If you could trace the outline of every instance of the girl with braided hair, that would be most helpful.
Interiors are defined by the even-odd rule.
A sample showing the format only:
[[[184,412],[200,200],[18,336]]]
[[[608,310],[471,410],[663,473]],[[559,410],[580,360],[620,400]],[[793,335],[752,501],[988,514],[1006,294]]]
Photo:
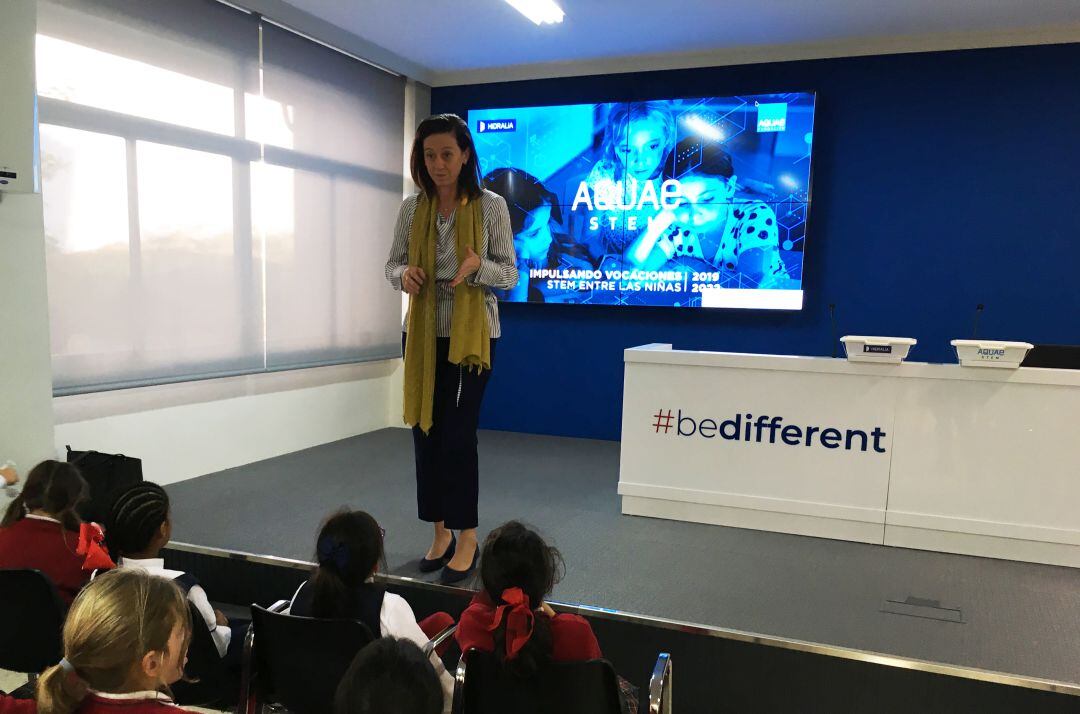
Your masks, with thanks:
[[[162,487],[152,482],[142,482],[127,490],[117,498],[112,507],[106,525],[106,541],[119,568],[138,568],[176,583],[202,616],[221,657],[230,663],[239,664],[247,622],[230,624],[224,614],[213,608],[205,591],[194,576],[185,572],[166,569],[160,553],[170,540],[172,528],[168,495]]]

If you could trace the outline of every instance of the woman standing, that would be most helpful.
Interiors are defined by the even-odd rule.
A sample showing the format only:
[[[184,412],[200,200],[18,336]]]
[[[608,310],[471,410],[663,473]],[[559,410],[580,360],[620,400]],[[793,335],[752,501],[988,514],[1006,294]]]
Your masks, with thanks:
[[[411,151],[411,177],[422,190],[402,203],[385,275],[392,286],[412,296],[403,328],[404,376],[404,421],[413,427],[419,519],[434,523],[434,538],[419,568],[426,573],[442,568],[441,582],[454,583],[465,579],[476,564],[478,483],[477,428],[482,396],[493,365],[496,341],[500,334],[498,307],[492,289],[506,290],[516,285],[518,278],[508,210],[502,197],[481,188],[478,162],[469,128],[459,116],[444,113],[424,120],[418,128]]]

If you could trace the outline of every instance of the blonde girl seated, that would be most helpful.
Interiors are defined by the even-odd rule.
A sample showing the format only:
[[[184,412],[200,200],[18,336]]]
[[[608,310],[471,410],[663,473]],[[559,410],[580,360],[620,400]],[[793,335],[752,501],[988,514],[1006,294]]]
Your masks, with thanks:
[[[140,569],[119,569],[101,574],[85,587],[72,605],[63,632],[64,656],[60,663],[45,671],[38,681],[36,696],[39,714],[147,714],[153,712],[184,713],[172,701],[168,687],[182,678],[191,630],[189,611],[185,597],[176,584]]]

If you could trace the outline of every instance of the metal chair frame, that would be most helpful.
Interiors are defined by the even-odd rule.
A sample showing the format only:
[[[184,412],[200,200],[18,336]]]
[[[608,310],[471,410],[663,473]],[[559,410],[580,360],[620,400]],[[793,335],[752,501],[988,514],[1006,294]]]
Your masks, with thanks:
[[[435,649],[443,644],[448,638],[454,634],[457,628],[456,624],[449,626],[437,634],[432,639],[427,642],[423,648],[424,654],[430,656]]]
[[[673,690],[672,677],[672,661],[669,653],[660,653],[655,664],[649,683],[649,714],[672,714],[672,694]]]
[[[269,707],[264,702],[252,700],[254,670],[254,653],[255,641],[254,626],[253,622],[248,626],[245,636],[241,675],[241,685],[240,694],[235,712],[239,714],[267,714]],[[290,600],[278,600],[268,607],[267,611],[274,613],[281,613],[289,606]]]

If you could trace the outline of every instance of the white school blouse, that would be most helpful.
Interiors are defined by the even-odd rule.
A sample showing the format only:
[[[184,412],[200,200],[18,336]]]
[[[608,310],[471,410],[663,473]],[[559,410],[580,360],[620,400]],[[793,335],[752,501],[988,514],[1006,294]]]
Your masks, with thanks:
[[[382,635],[411,641],[423,650],[429,639],[420,628],[411,607],[406,600],[397,594],[385,592],[380,613],[380,626]],[[443,689],[444,714],[450,714],[453,698],[454,680],[446,670],[441,660],[434,651],[430,658]],[[292,599],[295,600],[301,589],[308,585],[306,581],[297,590]],[[286,609],[286,615],[290,610]]]
[[[216,615],[206,593],[200,585],[194,585],[187,591],[187,599],[192,602],[205,621],[220,656],[224,657],[231,640],[232,630],[227,626],[221,626],[217,625]],[[117,566],[123,568],[140,568],[154,575],[170,580],[174,580],[185,574],[181,571],[169,570],[164,567],[164,559],[159,558],[145,559],[120,558]]]

